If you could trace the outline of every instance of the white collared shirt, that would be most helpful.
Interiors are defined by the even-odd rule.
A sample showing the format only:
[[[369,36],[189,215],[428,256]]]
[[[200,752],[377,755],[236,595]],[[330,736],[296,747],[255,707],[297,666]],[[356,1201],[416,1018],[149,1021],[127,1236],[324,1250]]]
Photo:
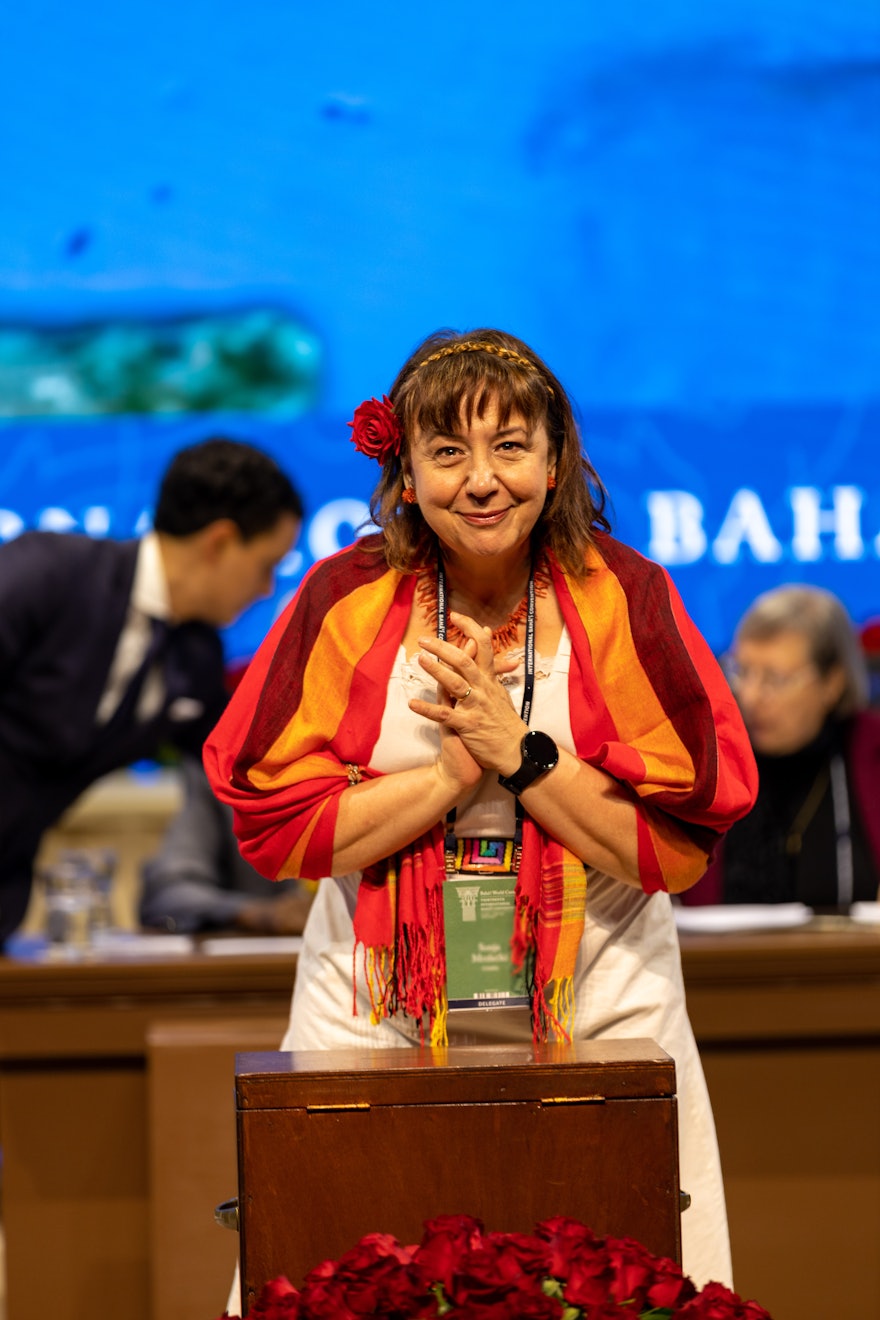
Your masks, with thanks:
[[[107,683],[96,712],[96,723],[105,725],[116,710],[131,679],[139,668],[151,639],[153,618],[171,622],[171,610],[169,593],[157,535],[149,531],[140,541],[128,611],[109,672]],[[144,722],[156,714],[164,699],[164,682],[158,665],[148,673],[140,693],[135,714],[138,722]]]

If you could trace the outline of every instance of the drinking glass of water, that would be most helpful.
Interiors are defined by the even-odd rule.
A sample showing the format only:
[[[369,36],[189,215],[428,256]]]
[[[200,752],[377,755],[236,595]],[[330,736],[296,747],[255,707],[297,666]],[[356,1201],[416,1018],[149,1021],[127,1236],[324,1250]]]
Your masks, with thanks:
[[[46,932],[50,954],[74,960],[88,955],[91,945],[91,920],[94,890],[91,870],[79,859],[67,857],[44,869],[41,874],[44,889]]]

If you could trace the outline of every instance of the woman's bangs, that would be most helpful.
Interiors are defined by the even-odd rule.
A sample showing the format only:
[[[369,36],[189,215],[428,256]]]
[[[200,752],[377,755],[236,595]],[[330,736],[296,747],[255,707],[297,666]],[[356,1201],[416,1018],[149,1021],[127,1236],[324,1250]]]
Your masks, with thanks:
[[[455,370],[435,371],[427,382],[421,382],[413,419],[417,428],[423,432],[447,435],[457,434],[462,422],[469,429],[475,418],[482,420],[493,406],[497,407],[499,426],[505,426],[513,415],[521,416],[531,429],[542,419],[546,411],[546,399],[538,378],[532,379],[495,361],[464,361],[460,358],[448,364]]]

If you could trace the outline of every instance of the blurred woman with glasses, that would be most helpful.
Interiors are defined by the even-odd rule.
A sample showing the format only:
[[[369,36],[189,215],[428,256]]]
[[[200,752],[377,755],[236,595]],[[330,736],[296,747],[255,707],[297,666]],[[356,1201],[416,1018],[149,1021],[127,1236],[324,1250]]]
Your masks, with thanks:
[[[686,902],[765,903],[800,901],[815,909],[846,909],[854,901],[877,900],[880,881],[880,716],[868,710],[867,669],[854,626],[841,602],[830,592],[811,586],[781,586],[758,597],[739,623],[726,670],[748,730],[760,772],[757,804],[726,835],[705,878],[687,895]]]

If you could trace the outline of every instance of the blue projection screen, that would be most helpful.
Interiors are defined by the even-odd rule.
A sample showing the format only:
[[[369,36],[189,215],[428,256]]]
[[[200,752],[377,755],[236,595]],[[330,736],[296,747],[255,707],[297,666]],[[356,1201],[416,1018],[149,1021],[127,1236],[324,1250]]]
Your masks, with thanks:
[[[736,620],[758,591],[789,580],[816,582],[838,592],[859,624],[880,612],[880,9],[850,0],[829,7],[814,0],[723,0],[702,10],[681,0],[593,7],[567,0],[540,13],[520,1],[466,10],[383,9],[368,16],[348,0],[317,12],[274,3],[244,12],[227,0],[133,2],[112,16],[94,0],[72,7],[45,1],[7,14],[0,63],[0,117],[6,126],[0,200],[0,539],[35,525],[127,537],[147,526],[158,474],[179,445],[220,432],[263,444],[291,471],[309,510],[301,542],[281,571],[275,598],[251,610],[228,634],[229,659],[249,657],[308,565],[353,539],[366,517],[375,468],[352,450],[346,422],[362,398],[381,395],[416,342],[436,327],[497,325],[528,340],[561,378],[579,407],[586,447],[610,492],[616,534],[669,567],[690,612],[716,652],[728,646]]]

